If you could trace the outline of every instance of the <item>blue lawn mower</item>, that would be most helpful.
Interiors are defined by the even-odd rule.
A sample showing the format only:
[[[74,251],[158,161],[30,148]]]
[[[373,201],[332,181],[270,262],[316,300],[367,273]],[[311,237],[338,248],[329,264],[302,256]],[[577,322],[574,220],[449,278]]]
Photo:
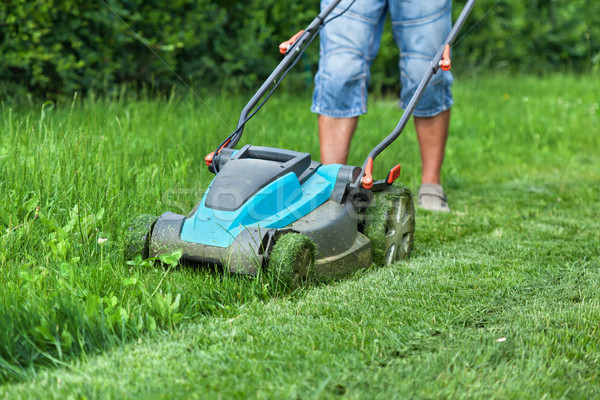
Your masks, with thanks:
[[[468,1],[447,38],[441,46],[394,131],[372,150],[361,167],[335,164],[325,165],[311,159],[311,154],[281,149],[249,145],[234,150],[242,135],[245,125],[271,96],[283,78],[296,63],[323,27],[336,15],[327,19],[341,0],[332,2],[306,29],[280,45],[280,51],[286,55],[241,112],[236,130],[204,159],[215,177],[200,201],[187,216],[166,212],[160,216],[143,215],[133,219],[126,236],[125,259],[156,257],[182,248],[182,259],[188,262],[221,266],[224,270],[239,274],[255,276],[263,272],[275,277],[286,286],[297,286],[306,280],[341,277],[359,269],[368,267],[373,263],[388,265],[409,257],[414,242],[415,210],[412,195],[408,188],[393,183],[400,174],[400,165],[393,166],[385,179],[374,181],[372,175],[374,159],[401,134],[429,81],[440,68],[450,69],[450,47],[476,1]]]

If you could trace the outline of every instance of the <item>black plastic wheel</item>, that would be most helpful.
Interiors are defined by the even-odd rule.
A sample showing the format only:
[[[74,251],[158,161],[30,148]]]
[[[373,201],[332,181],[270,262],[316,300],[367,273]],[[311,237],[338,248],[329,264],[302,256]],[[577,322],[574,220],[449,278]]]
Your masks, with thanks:
[[[157,216],[144,214],[133,219],[129,226],[125,236],[124,247],[124,257],[125,261],[134,260],[137,256],[141,256],[143,260],[149,257],[149,248],[152,229],[158,218]]]
[[[311,239],[304,235],[296,233],[287,233],[278,238],[270,254],[267,271],[267,277],[277,291],[288,291],[298,287],[303,283],[309,280],[314,273],[315,255],[315,244]]]
[[[400,185],[392,185],[388,189],[375,193],[373,201],[365,211],[364,233],[371,241],[373,261],[379,265],[389,265],[401,260],[409,259],[413,247],[415,226],[415,208],[412,194],[407,187]]]

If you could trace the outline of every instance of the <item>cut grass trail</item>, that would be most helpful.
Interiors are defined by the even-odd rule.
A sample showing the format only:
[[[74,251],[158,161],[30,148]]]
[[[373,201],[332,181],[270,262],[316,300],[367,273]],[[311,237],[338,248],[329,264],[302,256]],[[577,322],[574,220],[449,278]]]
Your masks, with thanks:
[[[554,75],[546,78],[520,77],[481,77],[457,80],[444,180],[453,213],[446,215],[418,212],[416,242],[412,260],[386,268],[368,270],[341,282],[304,289],[289,297],[272,297],[262,282],[181,268],[168,272],[147,266],[127,267],[121,262],[121,240],[126,222],[138,213],[187,212],[211,178],[201,160],[229,130],[244,99],[204,99],[223,121],[195,99],[93,101],[37,111],[3,108],[3,133],[0,137],[0,201],[8,206],[0,210],[0,329],[1,394],[7,397],[135,397],[380,398],[395,397],[578,398],[599,396],[600,322],[600,207],[597,78]],[[308,112],[308,96],[274,98],[249,125],[244,140],[253,143],[319,153],[314,116]],[[349,162],[360,165],[370,148],[394,127],[400,114],[390,100],[371,101],[369,114],[361,120]],[[377,162],[379,176],[399,159],[403,166],[402,180],[416,190],[420,165],[414,132],[410,128]]]

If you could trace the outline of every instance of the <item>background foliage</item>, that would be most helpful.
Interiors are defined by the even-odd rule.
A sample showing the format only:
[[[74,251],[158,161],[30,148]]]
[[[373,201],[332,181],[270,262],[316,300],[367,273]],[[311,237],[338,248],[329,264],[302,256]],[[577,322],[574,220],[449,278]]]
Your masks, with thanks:
[[[256,87],[256,80],[265,78],[280,59],[277,44],[305,26],[318,12],[319,0],[299,0],[291,3],[278,0],[223,1],[195,0],[104,0],[97,2],[78,0],[7,0],[0,3],[0,72],[4,94],[68,95],[76,91],[110,92],[123,83],[164,91],[183,81],[194,87],[229,89]],[[562,68],[583,71],[598,67],[600,60],[600,3],[583,0],[479,0],[456,46],[462,64],[472,67],[542,72]],[[372,70],[374,91],[397,86],[397,52],[389,28],[385,33],[380,54]],[[310,86],[309,71],[314,72],[318,57],[318,46],[313,46],[306,54],[303,64],[289,81]],[[465,0],[455,2],[455,15],[459,12]]]

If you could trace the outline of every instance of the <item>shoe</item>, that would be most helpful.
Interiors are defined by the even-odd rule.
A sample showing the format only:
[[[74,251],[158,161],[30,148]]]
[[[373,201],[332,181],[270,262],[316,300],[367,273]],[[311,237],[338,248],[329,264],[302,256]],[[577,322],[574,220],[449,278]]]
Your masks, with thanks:
[[[447,202],[447,198],[441,185],[437,184],[425,183],[420,186],[418,193],[418,207],[427,210],[441,212],[451,212]]]

